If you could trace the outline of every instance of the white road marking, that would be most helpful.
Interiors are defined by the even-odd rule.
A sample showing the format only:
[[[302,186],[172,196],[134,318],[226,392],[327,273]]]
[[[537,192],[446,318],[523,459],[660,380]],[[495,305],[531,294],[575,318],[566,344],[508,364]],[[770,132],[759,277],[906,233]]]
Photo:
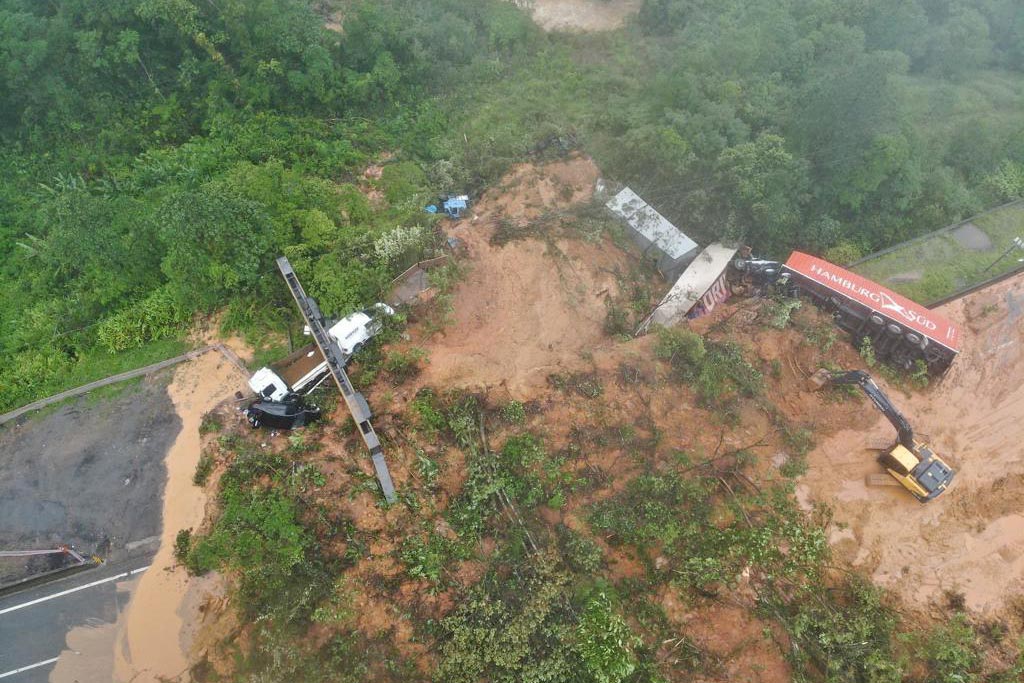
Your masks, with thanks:
[[[57,593],[3,609],[0,609],[0,615],[1,615],[44,602],[99,585],[118,580],[123,579],[144,571],[152,565],[147,566],[135,569],[113,576],[86,584]]]
[[[32,669],[54,663],[58,660],[58,656],[54,658],[49,659],[26,666],[4,673],[0,673],[0,679],[15,675]]]

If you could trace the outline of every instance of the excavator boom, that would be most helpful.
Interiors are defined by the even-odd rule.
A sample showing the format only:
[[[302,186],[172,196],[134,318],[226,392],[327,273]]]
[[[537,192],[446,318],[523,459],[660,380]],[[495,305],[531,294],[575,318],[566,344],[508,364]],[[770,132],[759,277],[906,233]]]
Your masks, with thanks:
[[[909,422],[865,371],[835,372],[819,371],[833,384],[853,384],[858,385],[896,429],[898,434],[898,445],[880,457],[880,461],[891,475],[921,501],[926,502],[934,498],[947,488],[954,475],[953,470],[926,445],[917,442]],[[815,381],[821,383],[821,379],[816,376]]]
[[[892,403],[888,397],[866,372],[858,370],[848,372],[832,373],[830,379],[833,384],[857,384],[871,400],[878,409],[893,425],[897,431],[899,443],[912,452],[915,448],[914,434],[910,423]]]

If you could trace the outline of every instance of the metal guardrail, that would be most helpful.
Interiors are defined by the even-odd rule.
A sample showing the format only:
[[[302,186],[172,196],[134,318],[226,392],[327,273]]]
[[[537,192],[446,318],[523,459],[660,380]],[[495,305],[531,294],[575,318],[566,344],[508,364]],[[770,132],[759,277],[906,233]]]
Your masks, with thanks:
[[[219,352],[247,377],[251,374],[235,353],[221,344],[214,344],[197,349],[175,357],[146,366],[107,377],[36,401],[6,413],[0,415],[0,425],[15,419],[25,414],[76,396],[82,395],[99,388],[131,379],[150,374],[185,361],[191,360],[213,349]]]
[[[384,496],[389,503],[395,502],[396,495],[393,483],[383,453],[383,449],[370,421],[372,413],[363,395],[355,390],[344,369],[346,358],[339,348],[337,343],[328,333],[324,326],[323,316],[315,301],[305,293],[288,259],[282,256],[277,259],[277,264],[310,330],[315,342],[320,350],[358,428],[372,459],[377,478]]]
[[[944,297],[926,304],[926,308],[933,309],[998,283],[1024,273],[1024,266],[1021,266],[984,281],[975,284]]]

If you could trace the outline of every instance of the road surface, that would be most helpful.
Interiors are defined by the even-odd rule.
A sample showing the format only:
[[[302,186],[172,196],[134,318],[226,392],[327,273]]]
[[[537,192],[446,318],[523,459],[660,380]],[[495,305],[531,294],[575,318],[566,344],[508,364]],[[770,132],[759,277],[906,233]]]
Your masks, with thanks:
[[[0,679],[5,683],[46,683],[57,657],[66,646],[65,636],[73,628],[86,625],[114,624],[126,605],[137,578],[148,566],[154,554],[150,552],[132,559],[103,565],[45,585],[0,598]]]

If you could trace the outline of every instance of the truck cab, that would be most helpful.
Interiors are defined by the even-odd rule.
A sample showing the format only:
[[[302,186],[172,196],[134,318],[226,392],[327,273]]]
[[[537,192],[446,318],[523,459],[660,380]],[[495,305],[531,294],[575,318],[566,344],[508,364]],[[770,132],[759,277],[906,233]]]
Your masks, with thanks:
[[[380,317],[382,315],[394,315],[394,310],[385,303],[377,303],[371,308],[350,314],[330,327],[327,332],[338,344],[340,349],[345,356],[350,356],[358,352],[369,340],[380,332],[383,326]]]
[[[255,372],[249,379],[249,385],[252,390],[261,397],[262,400],[278,402],[282,401],[291,393],[290,388],[284,381],[275,371],[268,367],[263,367]]]

